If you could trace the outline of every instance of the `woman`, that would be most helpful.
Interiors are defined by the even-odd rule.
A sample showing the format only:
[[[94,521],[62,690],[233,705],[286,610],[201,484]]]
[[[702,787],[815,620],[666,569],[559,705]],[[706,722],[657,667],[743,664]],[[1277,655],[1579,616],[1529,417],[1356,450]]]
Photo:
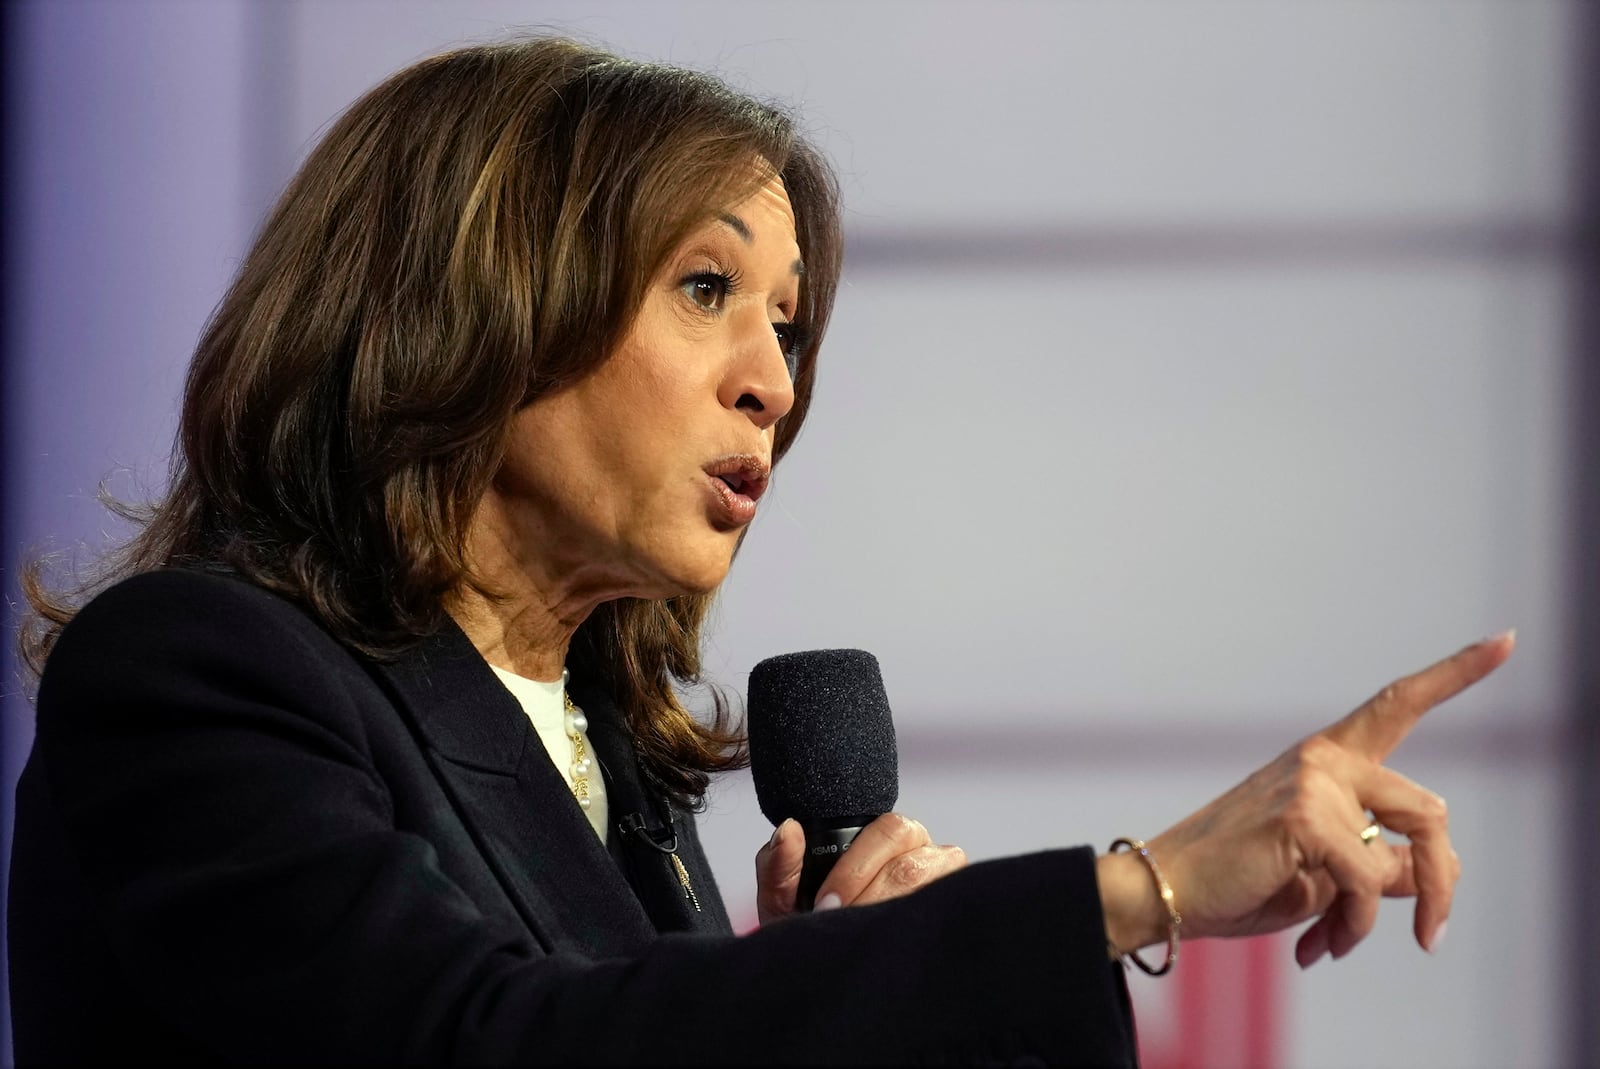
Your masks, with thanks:
[[[1394,687],[1151,842],[1146,853],[1058,850],[969,867],[914,822],[891,814],[870,826],[818,894],[827,909],[733,938],[691,818],[711,774],[742,762],[740,737],[726,715],[698,725],[672,688],[697,679],[699,627],[771,474],[803,422],[839,269],[839,218],[832,175],[784,117],[698,74],[628,62],[567,41],[537,40],[449,53],[402,72],[358,102],[316,149],[274,213],[202,341],[189,377],[172,488],[80,613],[35,583],[31,595],[44,623],[26,645],[43,669],[35,749],[19,787],[9,926],[18,1061],[810,1061],[1009,1060],[1125,1064],[1135,1058],[1120,955],[1184,938],[1268,932],[1316,916],[1296,951],[1302,963],[1348,952],[1371,928],[1380,894],[1416,895],[1418,941],[1436,943],[1458,873],[1439,799],[1380,765],[1422,711],[1500,664],[1511,639],[1487,640]],[[756,856],[763,921],[792,913],[801,842],[789,823]],[[1411,845],[1377,839],[1367,809]]]

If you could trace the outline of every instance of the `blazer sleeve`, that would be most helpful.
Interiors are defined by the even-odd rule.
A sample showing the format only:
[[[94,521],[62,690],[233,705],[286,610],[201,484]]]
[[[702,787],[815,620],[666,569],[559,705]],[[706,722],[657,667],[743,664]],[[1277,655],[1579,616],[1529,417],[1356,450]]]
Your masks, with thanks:
[[[978,864],[897,901],[794,918],[746,936],[666,935],[626,961],[541,951],[526,929],[486,911],[445,874],[429,841],[396,828],[389,789],[367,743],[354,684],[328,661],[326,636],[290,626],[252,597],[218,605],[175,598],[171,581],[154,577],[117,587],[86,608],[60,638],[42,686],[36,750],[60,824],[123,975],[182,1032],[228,1060],[495,1064],[518,1062],[773,1063],[1043,1060],[1063,1064],[1129,1064],[1134,1060],[1131,1021],[1120,969],[1107,961],[1092,851],[1082,847]]]

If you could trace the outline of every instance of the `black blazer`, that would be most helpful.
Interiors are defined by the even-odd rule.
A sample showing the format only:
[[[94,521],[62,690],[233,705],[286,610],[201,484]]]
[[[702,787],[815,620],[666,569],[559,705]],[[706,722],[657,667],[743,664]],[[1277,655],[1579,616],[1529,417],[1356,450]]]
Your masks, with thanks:
[[[9,910],[12,1009],[17,1062],[665,1062],[974,1061],[1127,1064],[1134,1060],[1131,1019],[1120,968],[1107,962],[1091,851],[1084,848],[981,863],[895,902],[797,917],[744,937],[733,936],[689,815],[647,791],[612,700],[575,674],[616,820],[637,814],[643,831],[612,830],[609,853],[584,818],[517,704],[454,625],[389,664],[344,648],[292,603],[228,575],[169,569],[125,581],[90,603],[60,637],[40,688],[36,742],[18,789]],[[689,877],[690,896],[666,851],[674,847]]]

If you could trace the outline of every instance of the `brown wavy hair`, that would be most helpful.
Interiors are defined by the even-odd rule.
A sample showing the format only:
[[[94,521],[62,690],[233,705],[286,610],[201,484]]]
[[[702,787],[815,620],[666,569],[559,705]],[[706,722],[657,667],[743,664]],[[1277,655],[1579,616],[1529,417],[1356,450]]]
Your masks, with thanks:
[[[168,491],[158,504],[119,511],[141,523],[135,537],[101,561],[92,580],[64,593],[49,589],[35,560],[23,583],[36,615],[22,635],[23,658],[38,673],[61,629],[85,598],[122,577],[165,566],[221,564],[304,605],[338,639],[372,656],[388,657],[442,626],[450,593],[474,582],[463,553],[469,517],[500,465],[513,416],[523,405],[592,373],[614,350],[639,311],[648,283],[697,224],[761,186],[760,160],[782,177],[794,208],[805,271],[796,318],[808,340],[798,359],[793,409],[777,424],[774,460],[786,453],[806,416],[820,343],[836,290],[841,250],[837,184],[828,166],[781,108],[751,100],[704,73],[627,60],[570,40],[539,37],[451,51],[406,68],[364,95],[334,124],[284,192],[201,339],[188,375]],[[647,771],[663,788],[690,804],[702,798],[710,773],[744,764],[742,736],[719,693],[709,725],[687,713],[673,687],[700,679],[700,633],[712,596],[607,602],[590,615],[573,642],[607,669]]]

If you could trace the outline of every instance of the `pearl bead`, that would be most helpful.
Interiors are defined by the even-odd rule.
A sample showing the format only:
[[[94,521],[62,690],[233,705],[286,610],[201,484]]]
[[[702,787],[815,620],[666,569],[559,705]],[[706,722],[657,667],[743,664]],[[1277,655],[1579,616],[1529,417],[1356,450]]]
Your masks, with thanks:
[[[591,800],[587,797],[579,799],[579,803],[582,808],[586,810],[591,807]]]
[[[586,732],[588,726],[586,717],[580,710],[572,713],[569,722],[573,730],[578,733],[582,733]]]

